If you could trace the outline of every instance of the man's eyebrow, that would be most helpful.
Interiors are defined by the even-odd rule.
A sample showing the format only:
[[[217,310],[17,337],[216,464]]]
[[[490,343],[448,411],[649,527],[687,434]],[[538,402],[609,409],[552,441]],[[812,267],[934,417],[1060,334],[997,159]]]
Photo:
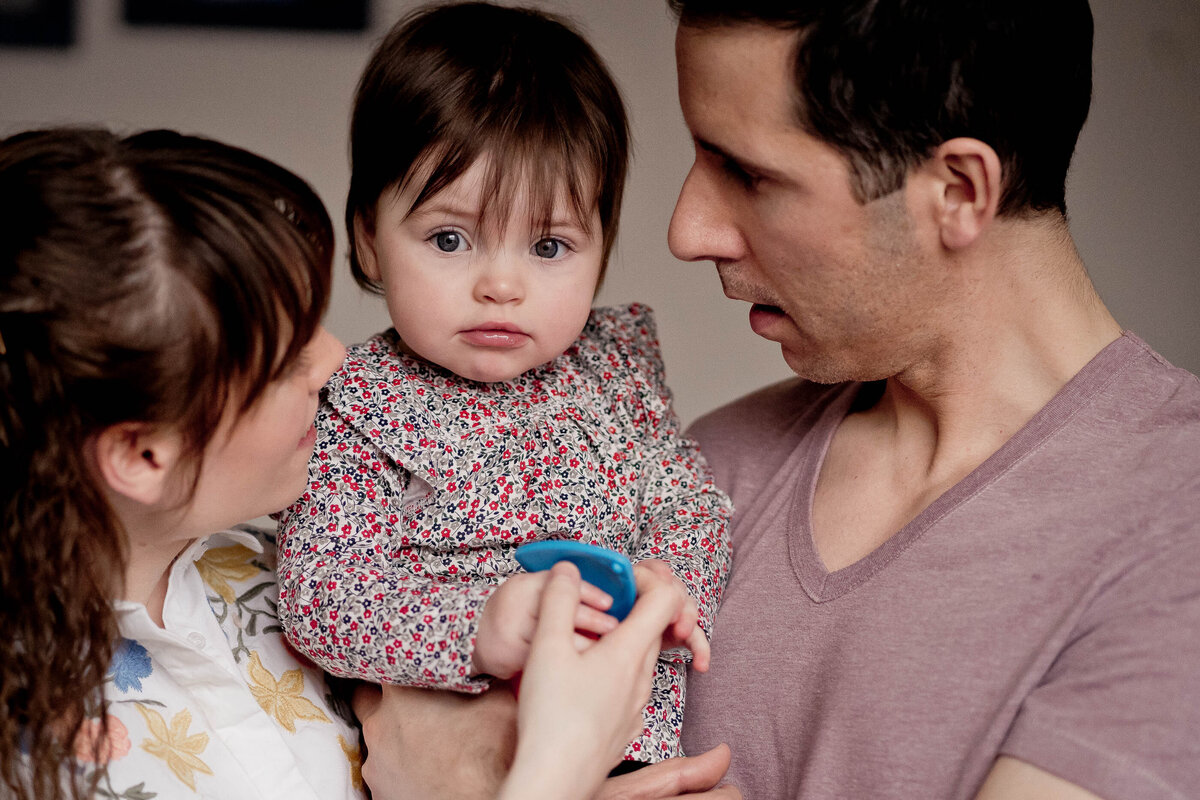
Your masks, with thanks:
[[[774,170],[754,163],[733,154],[713,142],[697,137],[695,141],[697,147],[706,152],[711,154],[744,173],[758,177],[779,179],[781,176]]]

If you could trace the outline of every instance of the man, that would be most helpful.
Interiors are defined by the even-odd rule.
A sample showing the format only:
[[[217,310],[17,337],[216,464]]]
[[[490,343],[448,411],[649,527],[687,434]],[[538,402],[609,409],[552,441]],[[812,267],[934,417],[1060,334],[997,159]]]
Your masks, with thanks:
[[[684,730],[684,749],[694,754],[725,740],[734,752],[729,778],[749,798],[1185,798],[1200,782],[1200,383],[1119,328],[1093,288],[1068,231],[1063,188],[1070,159],[1090,102],[1092,19],[1086,0],[850,0],[843,3],[669,0],[680,19],[677,40],[680,102],[697,151],[670,226],[670,246],[679,259],[714,262],[727,297],[751,303],[750,326],[775,343],[799,378],[761,390],[702,419],[692,429],[735,507],[733,570],[714,632],[711,673],[691,677]]]
[[[723,740],[733,747],[730,779],[749,798],[1185,798],[1200,784],[1200,385],[1121,329],[1099,300],[1072,243],[1065,216],[1064,177],[1090,101],[1091,17],[1086,2],[858,0],[840,3],[672,0],[680,19],[677,47],[681,105],[698,150],[672,222],[669,241],[680,258],[715,263],[728,296],[750,303],[754,331],[776,342],[800,378],[759,391],[699,421],[693,430],[736,507],[734,568],[715,627],[711,673],[691,676],[683,744],[698,759],[664,763],[612,780],[604,797],[665,797],[711,787],[724,768]],[[412,730],[398,752],[416,752],[460,699],[428,693],[393,712]]]

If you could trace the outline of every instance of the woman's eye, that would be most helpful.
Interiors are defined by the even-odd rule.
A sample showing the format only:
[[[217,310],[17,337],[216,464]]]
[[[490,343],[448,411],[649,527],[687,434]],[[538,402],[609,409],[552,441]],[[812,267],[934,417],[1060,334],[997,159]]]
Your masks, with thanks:
[[[532,249],[533,254],[539,258],[546,259],[553,259],[561,256],[566,248],[562,242],[553,238],[545,238],[536,242]]]
[[[432,237],[434,244],[440,251],[449,253],[456,252],[464,248],[465,243],[462,236],[458,232],[452,231],[443,231],[437,233]]]

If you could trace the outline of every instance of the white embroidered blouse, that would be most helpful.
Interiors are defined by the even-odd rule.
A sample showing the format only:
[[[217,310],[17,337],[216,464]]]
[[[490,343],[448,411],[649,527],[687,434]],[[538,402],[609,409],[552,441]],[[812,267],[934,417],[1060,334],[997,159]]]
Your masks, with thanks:
[[[363,800],[357,730],[334,712],[334,702],[320,670],[300,662],[285,643],[276,615],[275,553],[273,535],[250,529],[224,532],[196,542],[177,559],[170,572],[161,629],[150,618],[143,604],[115,602],[122,637],[105,685],[108,721],[107,740],[99,752],[107,754],[107,763],[94,764],[91,745],[103,733],[98,717],[88,721],[77,740],[77,757],[89,773],[99,772],[98,797],[131,800],[195,797],[229,800]]]

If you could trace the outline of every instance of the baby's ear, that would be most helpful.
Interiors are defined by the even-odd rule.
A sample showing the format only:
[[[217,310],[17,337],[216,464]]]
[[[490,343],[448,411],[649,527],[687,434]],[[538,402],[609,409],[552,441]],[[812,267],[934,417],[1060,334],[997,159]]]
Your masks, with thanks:
[[[170,477],[179,461],[182,450],[180,435],[144,423],[126,422],[107,427],[94,439],[94,451],[97,468],[104,482],[115,492],[145,505],[154,505],[163,500],[170,486]]]
[[[374,244],[374,226],[365,219],[361,213],[356,213],[354,219],[354,250],[364,274],[372,280],[377,282],[382,281]]]

